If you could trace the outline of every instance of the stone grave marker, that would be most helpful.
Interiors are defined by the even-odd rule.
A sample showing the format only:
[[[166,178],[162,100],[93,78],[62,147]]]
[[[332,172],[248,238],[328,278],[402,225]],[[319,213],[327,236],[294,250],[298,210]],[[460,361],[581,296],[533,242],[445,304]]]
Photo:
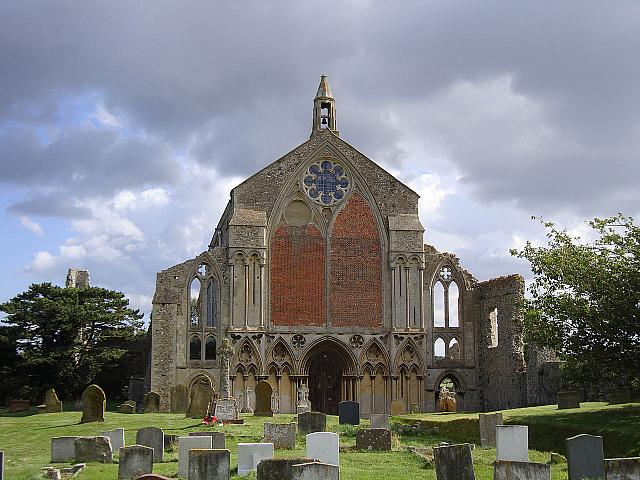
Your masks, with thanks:
[[[327,464],[316,462],[293,465],[291,471],[291,480],[340,480],[339,466],[331,464]]]
[[[118,472],[118,480],[136,480],[140,475],[151,474],[153,469],[153,449],[149,447],[140,445],[135,445],[127,447],[123,447],[119,449]]]
[[[596,479],[605,476],[604,467],[603,440],[601,436],[596,436],[584,434],[580,434],[566,439],[567,467],[569,480]]]
[[[391,402],[391,415],[393,416],[397,416],[406,414],[406,409],[404,401],[400,400],[395,400]]]
[[[53,437],[51,440],[51,463],[65,463],[73,461],[75,458],[75,440],[79,437],[75,436],[64,436],[60,437]]]
[[[159,413],[160,403],[160,395],[156,392],[151,391],[146,393],[144,397],[144,403],[143,409],[144,413]]]
[[[390,416],[387,414],[370,414],[370,420],[371,428],[383,428],[390,429]]]
[[[136,402],[132,400],[130,400],[126,401],[117,407],[118,414],[119,413],[133,414],[136,413]]]
[[[263,460],[258,464],[257,471],[257,480],[289,480],[291,477],[291,469],[293,465],[313,462],[313,459],[303,458],[279,458],[277,459],[267,459]]]
[[[98,385],[89,385],[83,392],[81,397],[82,401],[82,415],[80,423],[99,422],[104,422],[104,414],[106,406],[106,397],[104,392]]]
[[[433,448],[434,460],[437,480],[475,480],[470,445],[466,443],[462,444],[450,445]]]
[[[192,449],[189,453],[189,466],[187,479],[191,480],[229,480],[230,476],[230,451],[225,449]]]
[[[311,403],[309,400],[309,390],[308,386],[304,383],[302,383],[297,390],[296,414],[300,414],[305,413],[311,411]]]
[[[412,414],[416,414],[421,413],[421,411],[420,404],[416,403],[412,403],[411,406],[410,410]]]
[[[528,462],[500,461],[496,461],[494,464],[494,480],[550,480],[551,476],[551,466],[548,464]]]
[[[190,432],[188,436],[207,436],[211,437],[212,443],[212,449],[226,449],[226,440],[224,432],[218,432],[210,431],[208,432]]]
[[[52,389],[47,390],[45,394],[46,413],[59,413],[63,411],[62,402],[58,398],[54,388],[50,388]]]
[[[215,415],[218,420],[225,421],[233,421],[239,419],[239,412],[237,402],[235,398],[226,398],[224,399],[218,399],[215,403]]]
[[[99,436],[94,436],[92,437],[77,437],[74,442],[75,452],[75,461],[80,462],[89,462],[108,463],[112,462],[112,450],[110,441],[107,437]]]
[[[271,398],[273,391],[271,386],[268,381],[262,380],[257,383],[255,388],[255,392],[256,402],[254,412],[254,416],[273,416],[273,412],[271,408]]]
[[[356,436],[356,449],[360,450],[383,451],[391,451],[392,447],[391,442],[391,430],[384,428],[372,428],[368,429],[362,429],[357,431]]]
[[[146,427],[138,430],[136,434],[136,444],[146,446],[152,448],[154,451],[154,462],[162,462],[164,457],[164,433],[162,429],[154,427]]]
[[[149,473],[151,474],[146,474],[139,477],[138,476],[136,480],[176,480],[160,474],[154,473]]]
[[[274,423],[265,423],[263,427],[263,437],[262,441],[265,443],[273,443],[275,449],[295,449],[295,444],[297,431],[297,427],[296,423],[288,423],[284,424]]]
[[[631,391],[630,387],[615,387],[617,388],[612,388],[609,392],[608,396],[608,400],[610,404],[618,404],[629,403],[631,400]]]
[[[113,452],[119,452],[121,448],[125,446],[125,435],[124,428],[118,428],[113,430],[109,431],[102,432],[101,435],[106,437],[110,439],[111,446]]]
[[[327,414],[320,412],[305,412],[298,415],[298,431],[301,435],[305,435],[309,433],[322,432],[326,431],[326,424]]]
[[[170,413],[186,413],[188,409],[189,405],[189,401],[188,390],[185,386],[181,384],[177,384],[171,388],[170,393]]]
[[[605,459],[605,476],[606,480],[635,480],[640,479],[640,457],[631,457],[627,458],[621,458]]]
[[[272,459],[274,456],[274,445],[271,443],[238,443],[237,453],[238,469],[238,476],[244,476],[253,471],[257,471],[257,467],[260,462],[265,459]]]
[[[502,413],[484,414],[480,412],[479,419],[480,443],[481,447],[496,447],[496,427],[503,424],[503,417]]]
[[[339,424],[349,424],[357,426],[360,422],[359,402],[351,401],[343,401],[338,404],[339,420]]]
[[[559,391],[557,394],[558,409],[565,409],[580,408],[581,393],[577,391]]]
[[[498,425],[496,428],[496,459],[499,460],[524,462],[528,462],[528,427],[517,425]]]
[[[189,405],[186,415],[189,418],[204,418],[209,411],[210,405],[215,393],[213,388],[209,385],[205,385],[200,382],[192,387]]]
[[[185,478],[189,478],[190,451],[193,449],[203,449],[212,450],[212,438],[209,436],[182,436],[178,438],[179,467],[178,471],[179,475]]]
[[[335,465],[339,465],[339,435],[331,432],[317,432],[306,435],[306,456],[317,460],[320,462]]]

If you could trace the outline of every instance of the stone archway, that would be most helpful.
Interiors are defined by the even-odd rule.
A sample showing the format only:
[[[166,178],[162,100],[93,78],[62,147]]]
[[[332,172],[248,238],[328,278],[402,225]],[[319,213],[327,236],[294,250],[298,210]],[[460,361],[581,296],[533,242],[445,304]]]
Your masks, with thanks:
[[[447,372],[441,376],[436,384],[435,397],[435,412],[459,412],[463,411],[464,391],[460,381],[456,375],[450,372]]]

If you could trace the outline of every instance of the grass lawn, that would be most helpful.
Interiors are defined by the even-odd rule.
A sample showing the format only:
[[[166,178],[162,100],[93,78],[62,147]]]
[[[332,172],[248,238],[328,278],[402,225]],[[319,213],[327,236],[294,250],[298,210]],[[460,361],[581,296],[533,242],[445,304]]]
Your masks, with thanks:
[[[5,479],[10,480],[37,479],[41,468],[50,464],[50,439],[55,436],[76,435],[96,435],[103,431],[120,427],[125,428],[126,444],[135,444],[136,429],[147,426],[161,427],[167,434],[187,435],[191,431],[207,430],[197,420],[184,418],[181,414],[139,414],[131,415],[107,412],[105,423],[79,424],[81,412],[30,415],[0,412],[0,449],[5,452]],[[466,436],[472,442],[477,442],[477,414],[424,414],[394,417],[394,423],[424,422],[427,427],[418,435],[409,428],[396,440],[393,452],[355,452],[355,428],[338,425],[337,417],[328,417],[328,430],[341,434],[341,479],[346,480],[402,480],[435,479],[434,468],[406,450],[404,446],[430,447],[441,441],[457,441]],[[623,446],[630,451],[637,449],[640,429],[640,404],[607,407],[603,404],[586,404],[583,409],[557,412],[553,407],[538,407],[505,411],[505,420],[509,423],[523,423],[531,425],[532,436],[537,439],[538,431],[546,431],[549,437],[557,437],[554,427],[563,431],[574,428],[581,432],[606,429],[614,438],[633,438],[636,446]],[[243,415],[245,425],[228,425],[221,428],[227,434],[227,447],[231,451],[232,479],[241,478],[235,476],[237,443],[260,441],[264,421],[284,423],[294,420],[294,415],[276,415],[273,419]],[[476,478],[480,480],[493,480],[492,462],[495,458],[495,450],[478,448],[473,451]],[[78,480],[112,480],[117,478],[117,464],[89,464]],[[154,472],[177,478],[177,451],[165,453],[165,462],[154,465]],[[305,454],[304,438],[299,436],[295,450],[276,451],[276,457],[299,457]],[[567,479],[566,464],[552,465],[552,478],[556,480]],[[548,462],[549,452],[530,450],[530,461]],[[368,426],[368,421],[363,420],[362,426]]]

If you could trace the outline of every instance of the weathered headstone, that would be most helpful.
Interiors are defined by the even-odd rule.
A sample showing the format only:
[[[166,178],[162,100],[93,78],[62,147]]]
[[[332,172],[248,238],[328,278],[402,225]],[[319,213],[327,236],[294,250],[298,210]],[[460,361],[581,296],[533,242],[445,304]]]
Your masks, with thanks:
[[[309,400],[309,390],[308,386],[303,382],[299,387],[297,391],[296,413],[300,414],[311,411],[311,403]]]
[[[189,452],[189,461],[188,480],[229,480],[230,476],[230,451],[225,449],[194,449]]]
[[[475,480],[471,451],[471,448],[469,444],[458,444],[433,448],[434,461],[437,480]]]
[[[551,468],[549,464],[536,463],[530,462],[496,461],[494,464],[494,480],[550,480],[551,476]]]
[[[156,392],[151,391],[146,393],[144,397],[144,405],[143,409],[144,413],[159,413],[160,401],[160,395]]]
[[[339,434],[328,432],[317,432],[306,435],[306,457],[318,460],[319,462],[336,465],[339,465]]]
[[[557,394],[558,409],[565,409],[580,408],[581,393],[577,391],[559,391]]]
[[[249,472],[257,470],[257,466],[262,460],[274,458],[274,445],[271,443],[238,443],[237,453],[238,469],[238,475],[241,476],[247,475]]]
[[[93,437],[77,437],[74,442],[75,452],[75,460],[78,462],[89,462],[110,463],[112,460],[112,449],[108,437],[98,436]]]
[[[232,421],[237,420],[239,416],[239,412],[237,402],[235,398],[228,398],[224,399],[218,399],[215,403],[215,415],[218,420],[225,421]]]
[[[170,413],[186,413],[188,409],[189,405],[189,400],[188,389],[183,384],[178,384],[171,388],[170,393]]]
[[[297,425],[293,423],[280,424],[276,423],[265,423],[263,427],[263,443],[273,443],[275,449],[294,449],[295,445],[297,429]]]
[[[226,440],[224,432],[216,432],[210,431],[208,432],[190,432],[188,436],[206,436],[211,437],[212,445],[211,449],[226,449]]]
[[[104,414],[106,406],[106,397],[104,392],[98,385],[89,385],[84,391],[81,396],[82,402],[82,415],[80,423],[99,422],[104,422]]]
[[[357,431],[356,436],[356,448],[359,450],[384,451],[391,451],[392,446],[391,443],[391,430],[384,428],[372,428],[368,429],[362,429]]]
[[[123,428],[118,428],[116,429],[102,432],[101,435],[106,437],[110,439],[111,446],[113,452],[119,452],[120,448],[125,447],[125,434]]]
[[[63,411],[62,402],[58,398],[54,388],[46,390],[45,397],[46,413],[59,413]]]
[[[121,413],[132,414],[136,413],[136,402],[132,400],[130,400],[126,401],[117,407],[118,409],[118,413]]]
[[[73,461],[75,458],[75,440],[79,437],[75,436],[64,436],[60,437],[53,437],[51,440],[51,463],[64,463]]]
[[[154,452],[154,462],[162,462],[164,457],[164,433],[162,429],[154,427],[146,427],[138,430],[136,434],[136,444],[153,448]]]
[[[133,376],[129,378],[128,395],[128,400],[135,401],[137,405],[141,405],[143,402],[145,390],[145,384],[143,376]]]
[[[291,469],[293,465],[313,462],[315,459],[301,458],[278,458],[276,459],[267,459],[263,460],[258,464],[257,471],[257,480],[289,480],[291,477]]]
[[[499,460],[524,462],[528,462],[528,427],[517,425],[498,425],[496,428],[496,459]]]
[[[298,431],[301,435],[305,435],[309,433],[322,432],[326,431],[326,424],[327,414],[320,412],[305,412],[298,415]]]
[[[360,421],[359,404],[358,402],[350,401],[343,401],[338,404],[339,422],[340,424],[344,424],[359,425]]]
[[[189,478],[189,452],[193,449],[203,449],[212,450],[212,438],[208,436],[185,436],[178,438],[179,467],[178,471],[179,475],[185,478]]]
[[[242,406],[241,413],[253,414],[254,412],[250,405],[250,394],[251,390],[245,385],[245,387],[242,396]]]
[[[327,464],[316,462],[292,465],[291,472],[291,480],[340,480],[339,466],[331,464]]]
[[[390,429],[390,416],[387,414],[370,414],[370,420],[371,428],[383,428]]]
[[[631,457],[627,458],[619,458],[605,459],[605,476],[606,480],[636,480],[640,479],[640,457]]]
[[[484,414],[480,412],[479,419],[480,443],[481,447],[496,447],[496,427],[503,424],[503,417],[502,413]]]
[[[618,404],[629,403],[631,400],[631,391],[630,387],[617,387],[611,389],[608,393],[608,400],[610,404]]]
[[[402,415],[406,414],[406,411],[405,402],[401,400],[395,400],[391,402],[391,415],[394,416]]]
[[[192,387],[189,405],[186,416],[190,418],[202,418],[209,413],[210,404],[215,393],[213,387],[199,383]]]
[[[271,398],[273,390],[270,384],[266,380],[262,380],[257,383],[255,390],[256,402],[254,412],[254,416],[273,416],[273,412],[271,408]]]
[[[596,436],[584,434],[580,434],[566,439],[567,467],[569,480],[596,479],[605,476],[604,467],[603,440],[601,436]]]
[[[140,445],[134,445],[127,447],[123,447],[119,449],[118,472],[118,480],[136,480],[142,475],[147,474],[151,474],[153,469],[153,449],[149,447]]]

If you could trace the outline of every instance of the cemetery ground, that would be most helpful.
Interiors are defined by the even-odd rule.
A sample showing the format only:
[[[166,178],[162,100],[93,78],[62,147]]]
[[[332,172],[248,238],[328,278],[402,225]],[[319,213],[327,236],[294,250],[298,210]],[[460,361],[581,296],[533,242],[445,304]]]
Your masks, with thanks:
[[[435,470],[432,463],[418,457],[404,447],[411,446],[422,448],[437,446],[439,442],[469,442],[477,445],[472,454],[477,480],[489,480],[493,478],[492,464],[495,458],[495,449],[479,448],[477,414],[422,414],[392,417],[393,452],[360,452],[355,450],[355,432],[358,427],[339,425],[337,417],[328,417],[327,430],[339,433],[341,450],[340,456],[341,480],[404,480],[435,479]],[[149,426],[161,427],[166,434],[185,435],[193,431],[204,431],[210,428],[201,426],[199,420],[185,418],[183,414],[122,414],[106,411],[106,422],[79,424],[81,412],[74,411],[50,414],[36,414],[32,412],[9,413],[0,409],[0,449],[5,451],[5,478],[12,480],[37,479],[42,467],[50,465],[50,442],[52,437],[71,435],[97,435],[101,432],[121,427],[125,429],[126,445],[135,444],[136,429]],[[580,433],[590,433],[604,436],[605,457],[636,456],[640,455],[640,403],[613,405],[602,403],[583,403],[581,409],[559,410],[553,405],[503,411],[505,423],[528,425],[530,451],[530,461],[549,462],[551,451],[564,453],[564,438]],[[227,434],[227,447],[231,452],[232,479],[255,478],[255,473],[243,478],[235,475],[237,444],[241,442],[260,442],[265,422],[287,423],[294,420],[295,416],[282,414],[272,418],[242,415],[245,425],[228,425],[214,428]],[[76,479],[111,480],[117,478],[117,464],[90,463]],[[165,454],[165,462],[154,464],[154,472],[177,478],[177,448]],[[304,437],[299,435],[294,450],[276,450],[276,457],[305,457]],[[552,480],[567,479],[566,463],[554,463],[552,467]],[[368,427],[369,421],[363,420],[360,427]]]

